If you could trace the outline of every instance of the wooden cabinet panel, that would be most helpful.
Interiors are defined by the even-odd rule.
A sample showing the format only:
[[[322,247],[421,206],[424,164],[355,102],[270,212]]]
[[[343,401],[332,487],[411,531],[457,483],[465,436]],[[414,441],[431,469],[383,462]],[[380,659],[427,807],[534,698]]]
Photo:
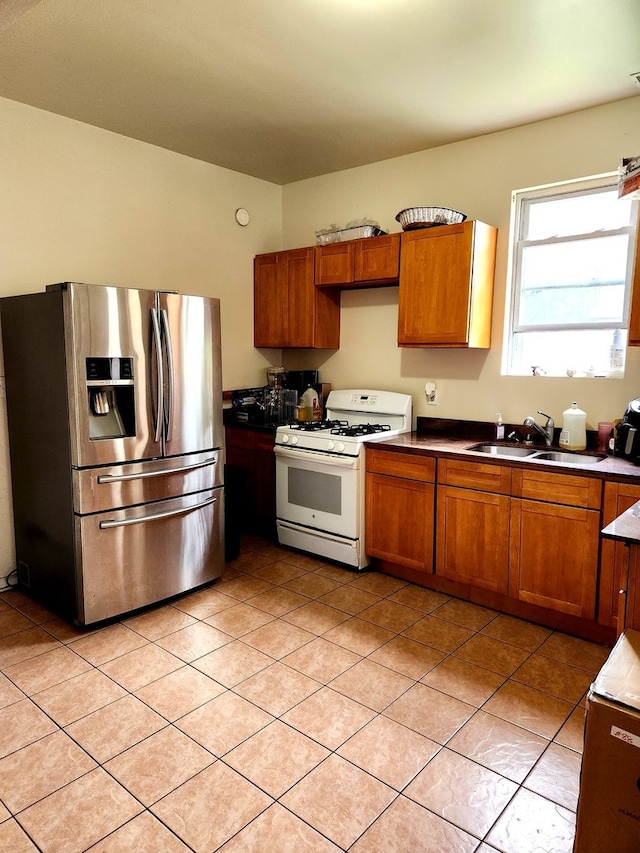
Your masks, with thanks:
[[[633,346],[640,346],[640,211],[639,209],[636,230],[636,240],[634,262],[632,281],[632,290],[629,321],[628,338],[628,345]]]
[[[628,551],[624,543],[602,538],[600,561],[599,594],[598,620],[601,624],[616,627],[618,620],[619,593],[621,589],[626,589],[626,579]],[[640,499],[640,486],[631,484],[610,482],[604,484],[604,494],[602,518],[602,527],[606,526]]]
[[[400,234],[390,234],[375,238],[359,240],[355,243],[354,266],[354,282],[397,281],[399,275],[400,259]]]
[[[509,594],[519,600],[587,619],[595,618],[596,586],[600,516],[598,511],[527,500],[511,499],[510,563]]]
[[[625,547],[622,543],[615,543],[623,546],[625,562],[623,578],[618,595],[619,603],[618,634],[627,629],[640,630],[640,546],[634,545]]]
[[[254,347],[338,348],[340,333],[339,294],[314,287],[314,247],[256,256],[254,263]]]
[[[510,498],[506,495],[489,493],[446,486],[438,486],[437,495],[436,560],[436,573],[447,578],[507,595],[508,583],[509,528]]]
[[[282,346],[284,315],[287,285],[285,277],[285,268],[281,254],[260,255],[254,259],[254,346],[259,347],[278,347]]]
[[[337,243],[316,247],[316,260],[315,283],[322,286],[351,283],[354,279],[354,241],[349,241],[342,243]]]
[[[469,221],[458,225],[444,226],[407,232],[402,235],[399,293],[398,345],[403,346],[456,347],[489,348],[491,340],[491,321],[497,230],[480,222]]]
[[[368,554],[421,572],[431,572],[433,568],[434,485],[417,481],[371,473],[366,474],[366,549]]]
[[[435,459],[426,456],[392,451],[384,451],[375,449],[367,445],[366,452],[366,472],[378,473],[401,478],[412,479],[425,482],[435,482]]]
[[[400,262],[400,234],[391,234],[316,247],[316,265],[315,282],[317,286],[326,287],[338,286],[343,287],[372,286],[379,284],[394,284],[398,281]]]
[[[506,494],[510,494],[511,480],[511,471],[510,467],[477,462],[448,459],[440,459],[438,465],[438,482],[454,486]]]
[[[225,430],[226,456],[226,466],[238,469],[234,474],[241,481],[236,484],[241,493],[240,528],[245,531],[262,533],[271,536],[275,535],[275,469],[274,436],[272,432],[253,430],[227,426]]]
[[[595,478],[589,478],[572,475],[554,473],[537,469],[514,469],[512,473],[512,495],[519,497],[572,506],[599,509],[601,504],[602,481]]]

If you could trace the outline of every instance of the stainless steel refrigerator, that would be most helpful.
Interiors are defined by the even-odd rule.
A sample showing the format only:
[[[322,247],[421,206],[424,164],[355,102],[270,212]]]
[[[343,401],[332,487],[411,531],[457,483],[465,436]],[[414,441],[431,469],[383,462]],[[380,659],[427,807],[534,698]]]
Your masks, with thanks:
[[[219,299],[69,282],[48,286],[44,292],[0,299],[0,314],[5,366],[18,582],[30,595],[77,623],[87,625],[129,612],[194,588],[220,576],[224,562],[223,441]]]

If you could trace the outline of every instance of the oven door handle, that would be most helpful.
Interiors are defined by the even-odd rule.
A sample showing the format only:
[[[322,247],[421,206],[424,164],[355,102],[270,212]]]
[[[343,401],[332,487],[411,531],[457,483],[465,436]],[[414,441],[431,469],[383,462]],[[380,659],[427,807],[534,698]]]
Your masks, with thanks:
[[[286,459],[297,460],[301,462],[306,461],[313,461],[330,466],[354,469],[359,466],[359,457],[347,457],[335,456],[328,453],[322,453],[311,450],[303,449],[293,449],[285,448],[280,445],[276,445],[275,450],[276,456]]]

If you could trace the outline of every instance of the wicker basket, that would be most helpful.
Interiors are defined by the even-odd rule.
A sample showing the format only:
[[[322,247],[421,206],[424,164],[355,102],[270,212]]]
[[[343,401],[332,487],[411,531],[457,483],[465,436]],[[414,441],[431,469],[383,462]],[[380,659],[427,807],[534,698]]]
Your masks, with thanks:
[[[410,230],[445,225],[459,224],[463,222],[467,219],[466,215],[458,211],[452,209],[439,207],[416,207],[405,209],[399,212],[395,218],[401,225],[404,231]]]

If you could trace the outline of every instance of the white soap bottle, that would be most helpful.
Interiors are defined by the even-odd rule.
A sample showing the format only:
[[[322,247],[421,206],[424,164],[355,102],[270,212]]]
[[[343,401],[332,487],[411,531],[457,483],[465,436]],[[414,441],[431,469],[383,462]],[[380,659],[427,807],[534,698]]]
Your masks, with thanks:
[[[560,446],[568,450],[582,450],[586,449],[586,413],[582,410],[578,408],[577,402],[573,402],[570,408],[563,412],[563,424],[559,442]]]
[[[505,430],[501,412],[496,414],[495,433],[495,440],[500,441],[504,439]]]

